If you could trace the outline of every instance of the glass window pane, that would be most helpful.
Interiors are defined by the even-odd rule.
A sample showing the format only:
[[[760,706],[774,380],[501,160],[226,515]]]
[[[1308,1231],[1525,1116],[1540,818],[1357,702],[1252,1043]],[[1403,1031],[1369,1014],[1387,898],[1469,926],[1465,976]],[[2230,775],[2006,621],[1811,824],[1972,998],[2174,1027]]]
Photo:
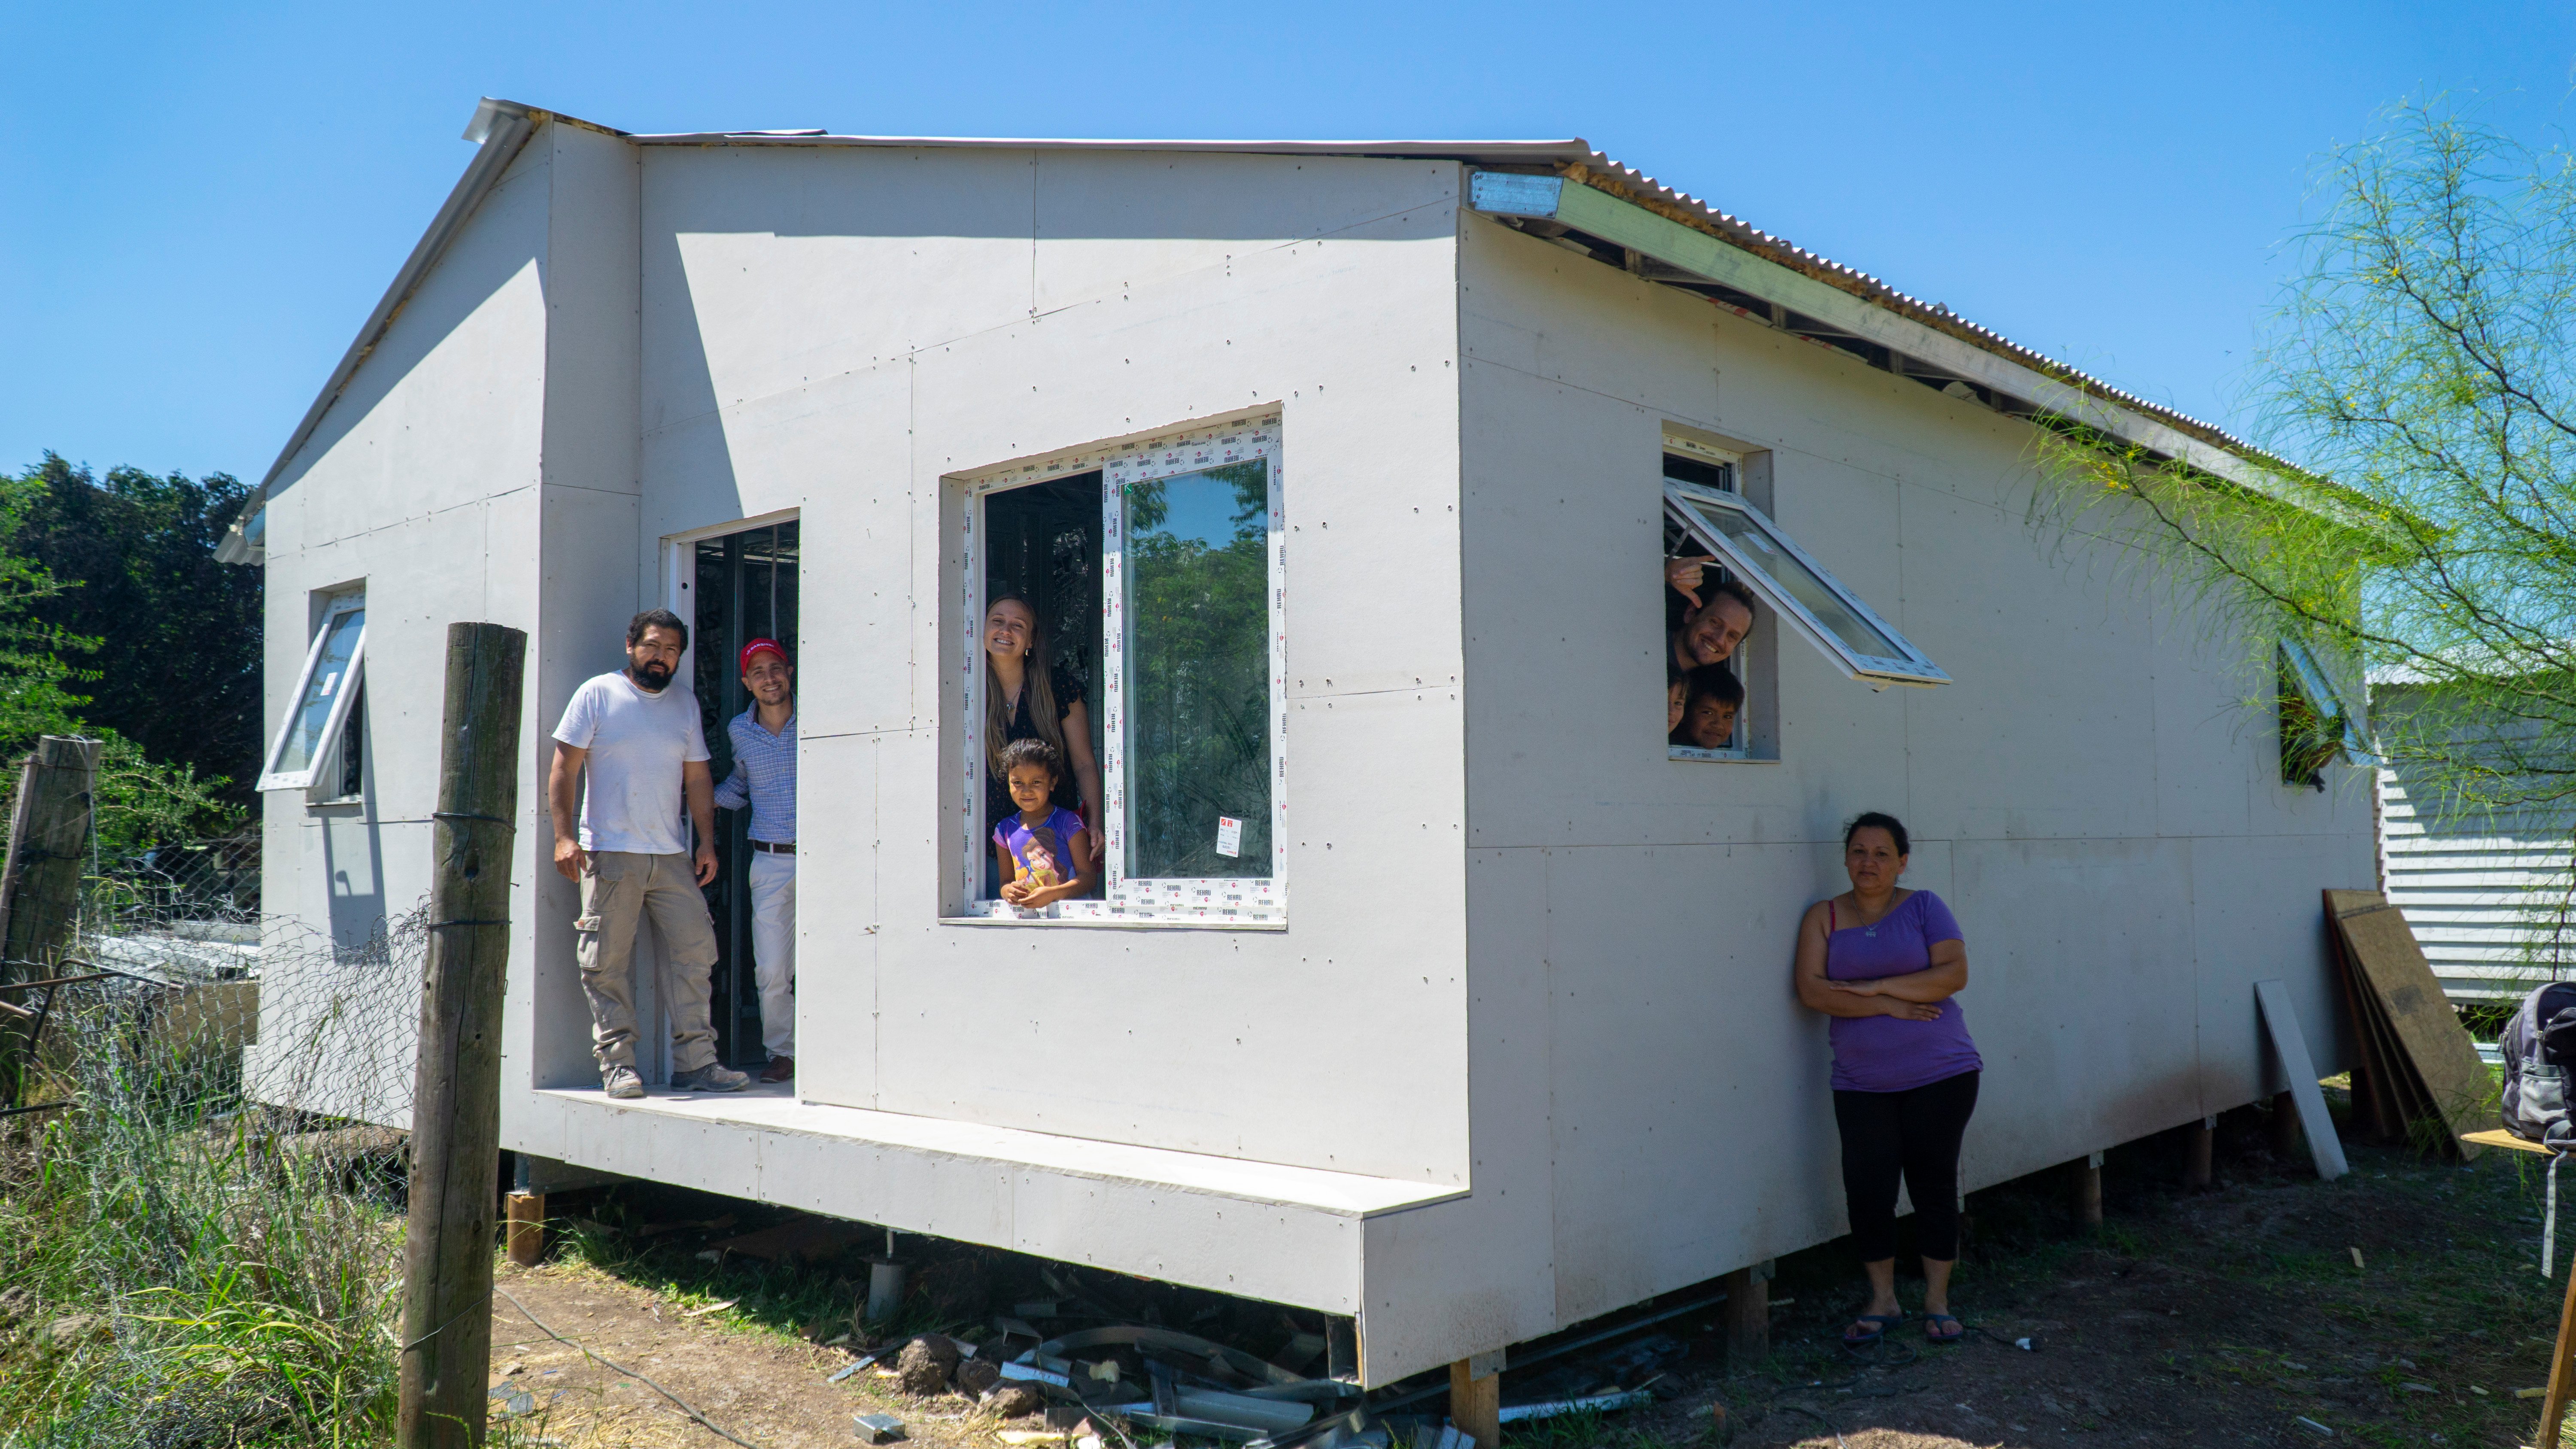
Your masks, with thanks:
[[[1145,878],[1261,878],[1273,875],[1270,662],[1266,553],[1268,496],[1267,460],[1256,459],[1126,487],[1127,876]]]
[[[334,705],[350,682],[348,677],[364,622],[363,607],[335,613],[327,620],[319,656],[287,726],[275,770],[282,775],[310,771]]]
[[[1721,505],[1709,504],[1700,508],[1701,515],[1769,576],[1781,590],[1805,607],[1827,631],[1855,654],[1880,659],[1908,659],[1909,651],[1848,608],[1834,589],[1796,557],[1778,545],[1744,513]]]

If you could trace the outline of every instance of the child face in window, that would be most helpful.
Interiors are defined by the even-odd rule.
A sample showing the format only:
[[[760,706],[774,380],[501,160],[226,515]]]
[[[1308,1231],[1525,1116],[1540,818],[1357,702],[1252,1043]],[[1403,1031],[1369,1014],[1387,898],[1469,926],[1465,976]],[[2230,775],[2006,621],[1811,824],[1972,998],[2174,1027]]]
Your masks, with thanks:
[[[1677,679],[1668,683],[1667,700],[1668,711],[1667,728],[1668,736],[1680,727],[1686,711],[1688,684],[1686,680]]]
[[[1695,747],[1705,749],[1723,749],[1731,746],[1738,706],[1715,697],[1704,695],[1690,704],[1685,727],[1685,739]]]
[[[1054,772],[1040,764],[1014,764],[1007,773],[1006,786],[1014,804],[1026,818],[1042,819],[1047,815],[1056,783]]]

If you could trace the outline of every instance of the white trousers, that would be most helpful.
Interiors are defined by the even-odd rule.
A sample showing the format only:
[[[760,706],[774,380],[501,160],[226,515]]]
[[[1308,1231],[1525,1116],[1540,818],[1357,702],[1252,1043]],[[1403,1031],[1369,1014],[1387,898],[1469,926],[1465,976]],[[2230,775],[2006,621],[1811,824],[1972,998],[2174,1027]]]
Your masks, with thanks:
[[[754,851],[749,867],[749,889],[753,912],[752,935],[765,1048],[772,1057],[794,1056],[795,1005],[793,992],[795,937],[796,863],[794,855]]]

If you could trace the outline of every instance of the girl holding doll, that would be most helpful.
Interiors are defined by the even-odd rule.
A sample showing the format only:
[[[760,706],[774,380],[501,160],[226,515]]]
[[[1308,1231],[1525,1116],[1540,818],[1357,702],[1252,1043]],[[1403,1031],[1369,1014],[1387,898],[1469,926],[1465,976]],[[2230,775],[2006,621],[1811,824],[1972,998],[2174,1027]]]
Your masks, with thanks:
[[[1092,834],[1081,818],[1055,804],[1054,798],[1062,779],[1061,752],[1039,738],[1012,740],[1001,752],[1001,768],[1016,811],[997,822],[992,835],[1002,900],[1025,909],[1038,909],[1062,899],[1089,894],[1096,880]]]

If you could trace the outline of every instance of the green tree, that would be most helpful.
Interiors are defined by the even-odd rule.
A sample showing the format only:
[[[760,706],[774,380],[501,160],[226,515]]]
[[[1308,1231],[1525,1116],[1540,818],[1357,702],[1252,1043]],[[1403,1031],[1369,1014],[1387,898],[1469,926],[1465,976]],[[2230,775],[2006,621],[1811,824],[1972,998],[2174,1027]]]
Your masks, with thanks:
[[[2305,234],[2301,263],[2259,364],[2260,439],[2274,454],[2254,487],[2225,483],[2068,426],[2045,446],[2050,471],[2078,510],[2167,565],[2161,569],[2269,653],[2275,634],[2304,641],[2339,674],[2348,704],[2361,704],[2362,678],[2406,682],[2411,707],[2373,722],[2373,750],[2455,811],[2563,818],[2576,807],[2576,157],[2525,148],[2440,103],[2399,108],[2387,134],[2337,150],[2326,165],[2323,218]],[[2311,752],[2329,753],[2335,721],[2311,720]],[[2564,933],[2565,911],[2542,921],[2545,940]]]
[[[260,570],[216,562],[214,550],[249,489],[220,472],[199,480],[117,466],[100,477],[49,452],[17,481],[23,498],[13,549],[63,585],[27,601],[26,618],[61,635],[97,641],[77,660],[75,688],[89,698],[81,718],[134,741],[148,758],[183,765],[233,803],[246,803],[260,752],[262,579]]]

